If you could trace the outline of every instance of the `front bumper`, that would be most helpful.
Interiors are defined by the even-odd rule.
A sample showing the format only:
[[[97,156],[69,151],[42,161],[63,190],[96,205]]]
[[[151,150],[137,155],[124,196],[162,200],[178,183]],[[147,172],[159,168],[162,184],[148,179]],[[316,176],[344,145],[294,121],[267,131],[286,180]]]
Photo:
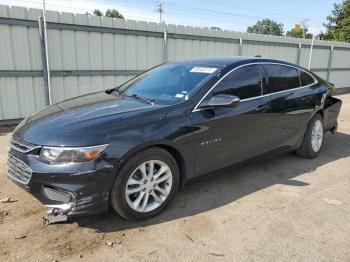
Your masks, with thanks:
[[[16,171],[21,172],[24,163],[31,171],[28,181],[24,182],[14,176],[11,172],[7,173],[8,177],[15,183],[29,192],[47,207],[51,208],[55,206],[70,206],[65,211],[67,216],[94,214],[102,212],[106,210],[108,206],[110,188],[113,182],[116,171],[116,164],[111,164],[107,159],[105,153],[97,159],[86,162],[78,163],[72,163],[57,165],[51,165],[40,158],[38,154],[19,152],[10,147],[9,157],[23,163],[18,168],[13,166],[13,162],[11,168],[17,168]],[[10,170],[10,164],[8,168]]]

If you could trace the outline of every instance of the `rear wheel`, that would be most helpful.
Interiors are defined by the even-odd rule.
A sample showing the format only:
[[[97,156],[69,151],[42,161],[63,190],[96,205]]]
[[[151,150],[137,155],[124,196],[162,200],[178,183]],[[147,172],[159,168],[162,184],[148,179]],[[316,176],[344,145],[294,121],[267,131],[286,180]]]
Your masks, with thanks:
[[[151,148],[139,153],[127,161],[121,170],[116,179],[111,192],[111,204],[115,211],[123,217],[129,220],[140,220],[149,218],[160,213],[168,205],[178,189],[179,183],[179,173],[177,163],[170,153],[160,148]]]
[[[297,154],[302,157],[309,158],[316,158],[319,153],[322,147],[323,141],[324,130],[323,127],[323,121],[322,117],[318,114],[316,114],[310,121],[304,136],[303,141],[301,145],[296,151]]]

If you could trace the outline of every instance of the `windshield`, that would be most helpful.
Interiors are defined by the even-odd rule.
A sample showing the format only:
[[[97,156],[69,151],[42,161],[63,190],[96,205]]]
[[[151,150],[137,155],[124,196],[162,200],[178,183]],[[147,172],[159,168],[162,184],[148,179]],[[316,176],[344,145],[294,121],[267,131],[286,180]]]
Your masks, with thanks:
[[[171,104],[175,103],[184,97],[204,80],[217,70],[218,68],[198,66],[183,64],[164,64],[144,73],[128,82],[122,85],[118,88],[119,94],[129,96],[136,96],[154,100],[157,103]]]

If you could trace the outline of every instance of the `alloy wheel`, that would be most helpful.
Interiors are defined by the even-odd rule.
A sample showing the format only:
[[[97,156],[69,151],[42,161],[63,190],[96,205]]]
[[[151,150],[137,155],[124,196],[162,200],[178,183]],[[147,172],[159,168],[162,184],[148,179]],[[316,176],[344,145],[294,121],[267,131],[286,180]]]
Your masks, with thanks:
[[[173,177],[170,167],[162,161],[158,160],[148,160],[139,165],[132,173],[129,178],[126,184],[125,195],[128,204],[134,211],[141,212],[149,212],[154,210],[160,206],[167,198],[170,192],[172,187]]]
[[[314,152],[318,152],[320,149],[322,144],[323,136],[323,128],[322,123],[320,120],[316,120],[313,125],[311,135],[311,143],[312,149]]]

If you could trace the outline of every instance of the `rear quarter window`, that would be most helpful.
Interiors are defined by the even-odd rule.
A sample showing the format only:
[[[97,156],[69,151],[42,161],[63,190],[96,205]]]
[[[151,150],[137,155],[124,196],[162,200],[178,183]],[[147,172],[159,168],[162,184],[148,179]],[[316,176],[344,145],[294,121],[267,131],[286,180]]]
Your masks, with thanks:
[[[314,78],[307,73],[303,71],[300,71],[300,78],[301,86],[305,86],[313,84],[315,82]]]

